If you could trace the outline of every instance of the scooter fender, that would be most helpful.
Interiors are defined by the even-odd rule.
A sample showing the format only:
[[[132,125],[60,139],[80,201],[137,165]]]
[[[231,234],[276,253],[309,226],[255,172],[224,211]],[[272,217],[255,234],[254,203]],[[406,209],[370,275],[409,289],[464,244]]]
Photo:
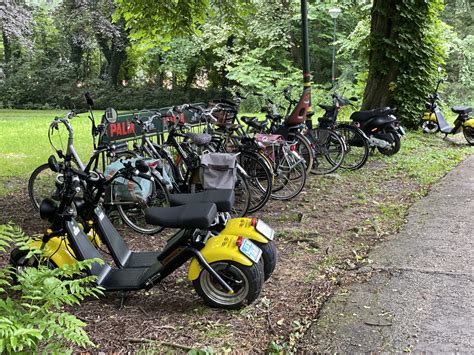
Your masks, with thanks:
[[[474,129],[474,118],[472,118],[467,120],[466,120],[463,125],[463,127],[470,127]]]
[[[251,240],[259,243],[266,244],[273,239],[273,234],[271,238],[265,237],[262,233],[258,232],[255,226],[258,220],[253,218],[233,218],[226,223],[225,229],[220,232],[226,235],[241,236]]]
[[[63,239],[59,237],[52,237],[46,244],[43,248],[46,257],[53,261],[56,266],[61,267],[65,265],[74,265],[77,261],[72,250],[69,245],[67,239]],[[35,240],[30,243],[30,247],[37,249],[41,249],[43,244],[41,240]]]
[[[46,256],[52,260],[56,266],[60,267],[66,265],[72,265],[77,262],[73,251],[67,238],[53,237],[43,246],[43,243],[41,239],[37,239],[33,240],[30,244],[33,248],[38,249],[43,248]],[[97,247],[100,247],[101,243],[100,239],[97,233],[92,229],[87,235],[88,239]],[[82,228],[82,225],[79,226]]]
[[[246,266],[250,266],[254,263],[240,251],[237,245],[238,236],[220,234],[209,239],[204,247],[200,251],[204,259],[210,264],[219,261],[233,261]],[[200,275],[202,268],[197,258],[193,258],[190,264],[188,272],[188,279],[191,281],[196,280]]]

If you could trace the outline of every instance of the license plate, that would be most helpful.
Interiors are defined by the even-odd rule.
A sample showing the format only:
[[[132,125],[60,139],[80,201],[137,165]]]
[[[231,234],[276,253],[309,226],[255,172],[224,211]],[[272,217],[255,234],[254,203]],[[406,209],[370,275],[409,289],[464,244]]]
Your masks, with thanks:
[[[255,227],[256,231],[263,235],[266,239],[271,240],[275,239],[274,238],[274,230],[264,222],[262,220],[258,220],[256,225]]]
[[[239,249],[242,253],[255,263],[258,263],[262,254],[262,250],[256,245],[254,243],[247,239],[243,239],[243,241]]]
[[[400,125],[399,130],[402,135],[406,135],[404,134],[406,133],[404,128],[401,126]]]

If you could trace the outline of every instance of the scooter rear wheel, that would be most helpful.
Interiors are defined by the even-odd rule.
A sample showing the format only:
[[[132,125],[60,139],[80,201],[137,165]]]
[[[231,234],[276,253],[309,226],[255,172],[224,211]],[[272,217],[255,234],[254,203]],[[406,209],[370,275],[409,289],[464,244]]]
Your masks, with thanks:
[[[474,128],[470,127],[463,127],[463,134],[465,138],[469,145],[474,145]]]
[[[392,135],[393,141],[390,147],[386,148],[382,148],[378,147],[377,148],[381,154],[388,156],[394,155],[395,154],[399,151],[401,147],[401,143],[400,136],[395,132],[390,132],[388,133]]]
[[[259,263],[247,266],[231,261],[219,261],[211,264],[211,267],[234,289],[234,294],[231,294],[220,285],[211,275],[207,270],[203,269],[197,279],[193,281],[193,285],[196,291],[203,299],[206,304],[213,307],[228,309],[238,309],[255,301],[258,297],[261,291],[264,281],[262,265]]]
[[[277,250],[275,241],[270,241],[266,244],[253,241],[262,251],[262,255],[264,271],[264,280],[267,281],[272,274],[276,266],[277,262]]]

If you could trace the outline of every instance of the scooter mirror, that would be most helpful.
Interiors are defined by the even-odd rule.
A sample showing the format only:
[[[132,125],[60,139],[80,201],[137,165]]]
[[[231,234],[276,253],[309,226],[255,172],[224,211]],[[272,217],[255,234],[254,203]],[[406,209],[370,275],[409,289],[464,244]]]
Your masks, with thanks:
[[[94,107],[94,103],[89,93],[90,92],[86,92],[84,96],[85,96],[87,104],[92,107],[93,105]]]
[[[50,169],[54,172],[60,172],[60,168],[58,163],[54,155],[51,155],[48,159],[48,165]]]
[[[115,109],[111,108],[107,108],[105,112],[105,116],[106,120],[110,123],[115,123],[117,120],[117,113]]]

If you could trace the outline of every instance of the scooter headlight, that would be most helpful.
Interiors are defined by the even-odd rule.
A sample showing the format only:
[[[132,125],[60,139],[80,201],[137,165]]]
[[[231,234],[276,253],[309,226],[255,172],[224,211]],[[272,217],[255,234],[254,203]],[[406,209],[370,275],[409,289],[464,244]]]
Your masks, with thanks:
[[[57,210],[57,206],[55,202],[52,200],[48,198],[46,198],[41,202],[40,207],[40,217],[43,219],[51,220],[54,216]]]

